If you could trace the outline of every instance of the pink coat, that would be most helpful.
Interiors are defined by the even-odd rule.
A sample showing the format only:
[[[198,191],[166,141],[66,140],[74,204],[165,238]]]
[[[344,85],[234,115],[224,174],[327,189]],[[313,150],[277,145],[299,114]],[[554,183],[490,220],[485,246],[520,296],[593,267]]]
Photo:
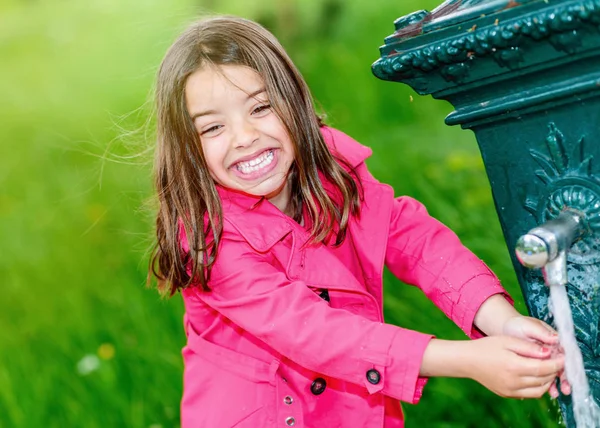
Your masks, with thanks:
[[[428,297],[470,337],[478,336],[472,321],[481,303],[491,295],[504,292],[497,279],[484,264],[461,244],[453,232],[429,216],[421,204],[408,197],[394,199],[392,187],[378,182],[370,175],[364,161],[372,152],[337,130],[323,127],[323,134],[330,149],[341,154],[356,168],[365,187],[361,218],[351,220],[347,240],[339,250],[324,246],[302,246],[309,236],[306,230],[267,201],[219,188],[224,211],[224,231],[217,261],[213,268],[209,293],[190,287],[182,292],[186,309],[185,325],[188,341],[184,349],[184,391],[181,406],[182,428],[269,427],[388,428],[405,426],[399,400],[411,403],[419,401],[427,379],[419,376],[422,356],[431,336],[384,323],[382,307],[382,274],[384,263],[400,280],[420,287]]]

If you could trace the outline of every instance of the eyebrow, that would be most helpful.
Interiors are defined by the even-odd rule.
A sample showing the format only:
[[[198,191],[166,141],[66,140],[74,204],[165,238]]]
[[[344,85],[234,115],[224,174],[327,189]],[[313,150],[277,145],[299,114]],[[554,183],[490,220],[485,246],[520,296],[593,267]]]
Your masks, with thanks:
[[[197,113],[196,113],[191,117],[192,121],[194,121],[199,117],[214,114],[218,113],[217,112],[216,110],[208,110]],[[258,95],[264,92],[266,92],[266,88],[262,87],[257,90],[253,91],[254,92],[248,94],[247,99],[255,98]]]

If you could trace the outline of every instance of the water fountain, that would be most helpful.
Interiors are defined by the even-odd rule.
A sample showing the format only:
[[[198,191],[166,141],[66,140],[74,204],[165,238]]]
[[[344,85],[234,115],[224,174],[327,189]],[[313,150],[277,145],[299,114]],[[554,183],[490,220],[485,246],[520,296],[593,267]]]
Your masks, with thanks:
[[[580,427],[600,426],[600,420],[593,413],[600,402],[600,126],[600,0],[448,0],[431,12],[419,11],[396,19],[394,32],[380,49],[381,57],[372,67],[378,78],[409,84],[417,92],[449,101],[456,109],[446,117],[446,123],[474,130],[491,185],[496,209],[530,315],[558,324],[562,343],[569,355],[567,374],[574,385],[573,397],[558,397],[567,426],[575,426],[575,413]],[[574,340],[569,342],[569,323],[574,331]]]

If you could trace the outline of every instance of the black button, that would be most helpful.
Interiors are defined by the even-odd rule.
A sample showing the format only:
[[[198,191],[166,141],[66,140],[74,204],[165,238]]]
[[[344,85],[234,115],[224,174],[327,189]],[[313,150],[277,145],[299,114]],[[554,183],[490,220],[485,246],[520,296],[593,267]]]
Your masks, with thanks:
[[[319,395],[321,394],[325,391],[326,387],[326,383],[325,379],[321,378],[316,378],[312,383],[310,389],[313,395]]]
[[[380,381],[381,377],[380,372],[374,369],[371,369],[367,371],[366,375],[368,382],[374,385],[378,384]]]
[[[328,302],[330,302],[330,298],[329,293],[327,289],[323,289],[319,294],[320,297],[324,300]]]

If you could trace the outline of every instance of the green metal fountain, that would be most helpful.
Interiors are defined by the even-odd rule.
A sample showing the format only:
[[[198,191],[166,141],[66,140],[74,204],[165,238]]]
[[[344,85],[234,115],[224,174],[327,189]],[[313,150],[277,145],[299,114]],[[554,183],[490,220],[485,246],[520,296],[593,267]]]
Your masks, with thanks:
[[[397,19],[394,32],[380,49],[381,57],[372,65],[373,72],[378,78],[408,84],[417,92],[449,101],[456,109],[446,117],[446,124],[474,130],[491,186],[498,215],[530,315],[553,323],[552,315],[549,311],[549,288],[552,283],[566,285],[572,311],[577,342],[582,354],[591,394],[600,405],[600,89],[600,0],[448,0],[430,13],[422,10]],[[562,395],[559,399],[567,426],[575,426],[571,398]]]

